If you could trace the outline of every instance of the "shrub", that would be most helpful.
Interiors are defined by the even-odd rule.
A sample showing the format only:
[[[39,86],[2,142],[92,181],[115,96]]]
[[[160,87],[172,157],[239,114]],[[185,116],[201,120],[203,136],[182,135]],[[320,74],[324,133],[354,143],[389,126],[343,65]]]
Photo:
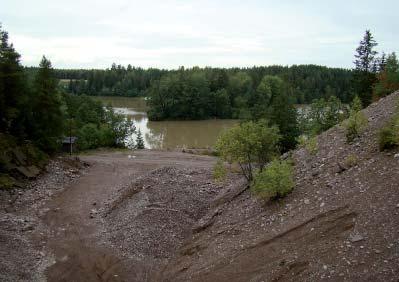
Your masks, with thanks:
[[[311,137],[309,139],[309,137],[305,135],[301,135],[298,140],[299,146],[303,147],[310,153],[308,154],[315,155],[318,151],[318,145],[317,136]]]
[[[78,135],[78,144],[79,148],[83,150],[96,148],[101,142],[101,133],[95,124],[90,123],[85,125],[79,130]]]
[[[381,151],[386,150],[392,149],[399,146],[399,114],[398,114],[394,116],[394,117],[389,123],[380,130],[379,135],[379,147]]]
[[[222,160],[231,163],[238,163],[242,171],[248,182],[251,182],[253,178],[253,165],[257,164],[261,171],[265,165],[278,153],[278,143],[281,137],[278,128],[275,126],[270,127],[265,119],[257,122],[249,121],[236,126],[222,133],[215,146]]]
[[[291,162],[287,161],[273,160],[262,172],[257,173],[251,185],[251,190],[259,197],[266,200],[280,198],[285,196],[292,191],[295,185],[293,174],[293,168]]]
[[[357,165],[358,161],[358,159],[356,155],[352,154],[351,154],[347,156],[344,161],[345,166],[348,168],[352,167]]]
[[[216,182],[222,182],[226,179],[227,171],[226,169],[223,161],[219,159],[214,166],[213,171],[213,177]]]
[[[367,118],[366,117],[362,111],[361,113],[361,108],[362,108],[360,99],[356,96],[353,101],[351,108],[350,115],[345,125],[346,131],[346,138],[348,143],[349,143],[353,142],[356,138],[360,137],[361,134],[367,126],[368,122]]]

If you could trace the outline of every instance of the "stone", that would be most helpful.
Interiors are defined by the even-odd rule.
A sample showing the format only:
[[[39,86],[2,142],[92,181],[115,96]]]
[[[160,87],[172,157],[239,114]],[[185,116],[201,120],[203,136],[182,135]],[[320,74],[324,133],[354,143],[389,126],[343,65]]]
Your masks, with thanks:
[[[310,200],[308,199],[304,199],[304,203],[307,205],[310,204]]]
[[[362,235],[358,234],[353,234],[355,235],[351,235],[349,239],[352,243],[357,242],[364,240],[364,237]]]

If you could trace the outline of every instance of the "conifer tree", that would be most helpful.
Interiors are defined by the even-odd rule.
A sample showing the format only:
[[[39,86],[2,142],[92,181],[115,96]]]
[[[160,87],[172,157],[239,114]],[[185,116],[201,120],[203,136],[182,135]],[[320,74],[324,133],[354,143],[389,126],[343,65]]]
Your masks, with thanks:
[[[374,49],[377,45],[377,44],[372,35],[370,30],[366,30],[365,34],[362,41],[360,41],[360,45],[356,50],[354,65],[355,63],[354,82],[355,92],[360,98],[364,106],[366,106],[370,104],[372,100],[372,87],[376,80],[376,76],[375,72],[377,71],[375,57],[377,53]]]
[[[136,141],[136,148],[139,149],[145,149],[144,141],[142,135],[141,130],[139,129],[137,134]]]
[[[17,136],[23,137],[24,131],[24,111],[28,112],[28,109],[24,109],[24,105],[27,104],[27,93],[25,85],[25,79],[22,66],[20,64],[20,55],[15,50],[12,44],[9,43],[8,33],[2,30],[0,24],[0,131],[10,133]]]
[[[38,146],[47,151],[51,151],[56,150],[57,142],[63,131],[63,114],[61,110],[61,100],[57,91],[57,82],[54,77],[51,63],[44,55],[40,63],[40,67],[34,81],[34,104],[33,108],[34,140]]]

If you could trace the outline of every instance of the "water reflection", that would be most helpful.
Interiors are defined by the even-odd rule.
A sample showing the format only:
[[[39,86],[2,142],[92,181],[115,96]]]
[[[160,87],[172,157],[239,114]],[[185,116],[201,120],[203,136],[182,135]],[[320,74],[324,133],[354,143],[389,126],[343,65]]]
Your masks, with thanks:
[[[143,135],[146,148],[158,149],[191,148],[203,148],[212,147],[215,143],[220,133],[225,129],[229,128],[238,122],[235,120],[219,120],[215,119],[211,120],[191,121],[149,121],[146,114],[147,107],[143,98],[109,97],[97,97],[107,104],[109,103],[116,111],[132,118],[137,128],[140,129]]]

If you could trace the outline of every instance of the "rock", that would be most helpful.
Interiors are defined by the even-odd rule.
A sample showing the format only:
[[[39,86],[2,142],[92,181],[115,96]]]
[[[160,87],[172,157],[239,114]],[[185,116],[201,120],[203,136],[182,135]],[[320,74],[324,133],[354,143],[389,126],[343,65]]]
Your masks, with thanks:
[[[324,207],[325,203],[323,201],[320,205],[321,208]]]
[[[308,199],[304,199],[304,203],[307,205],[310,204],[310,200]]]
[[[394,158],[399,158],[399,153],[396,153],[394,156]]]
[[[341,173],[347,170],[347,169],[344,165],[339,162],[337,162],[337,166],[335,172],[337,173]]]
[[[349,238],[349,239],[352,243],[357,242],[364,240],[364,237],[362,235],[358,234],[353,234],[355,235],[351,235]]]

